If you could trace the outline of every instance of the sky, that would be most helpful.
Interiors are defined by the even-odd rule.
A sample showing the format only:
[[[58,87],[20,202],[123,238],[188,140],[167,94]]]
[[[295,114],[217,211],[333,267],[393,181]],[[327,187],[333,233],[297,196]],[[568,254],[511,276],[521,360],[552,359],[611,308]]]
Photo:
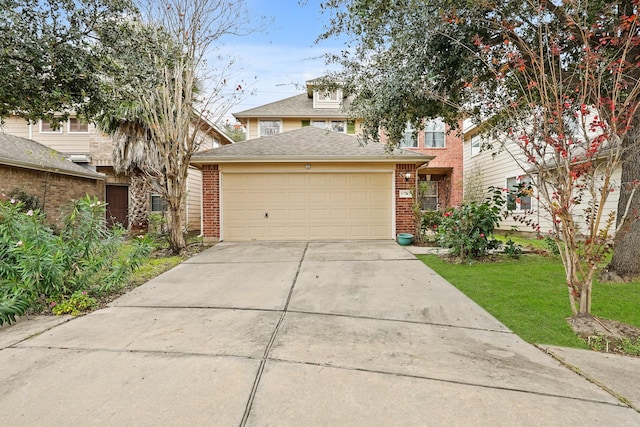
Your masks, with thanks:
[[[244,36],[226,38],[220,53],[235,57],[236,63],[230,81],[244,80],[243,87],[254,93],[245,95],[241,102],[231,108],[225,118],[233,119],[230,113],[242,111],[298,94],[303,93],[305,81],[322,76],[329,68],[321,56],[327,52],[339,52],[342,46],[339,40],[322,41],[319,45],[313,42],[321,34],[329,18],[326,13],[322,14],[318,0],[245,0],[255,22],[255,27],[259,27],[262,15],[267,23],[265,31]]]

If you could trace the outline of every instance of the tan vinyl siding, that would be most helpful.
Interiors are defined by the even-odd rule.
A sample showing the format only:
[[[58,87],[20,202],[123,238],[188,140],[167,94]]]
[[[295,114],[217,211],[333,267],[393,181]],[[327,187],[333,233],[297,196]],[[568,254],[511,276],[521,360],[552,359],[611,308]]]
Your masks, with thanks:
[[[188,175],[187,184],[186,215],[187,215],[186,222],[188,231],[200,230],[201,224],[201,211],[202,189],[202,171],[190,166]]]
[[[470,177],[476,180],[481,178],[482,186],[485,190],[490,186],[501,188],[506,187],[507,178],[525,175],[524,171],[520,168],[510,154],[504,151],[494,156],[488,151],[471,156],[471,149],[470,134],[465,137],[463,154],[464,162],[464,181],[466,186]],[[551,228],[551,219],[545,209],[539,209],[539,204],[534,195],[531,199],[533,214],[527,216],[540,226],[540,232],[545,235]],[[517,222],[511,217],[500,222],[500,230],[510,230],[515,226],[521,231],[529,232],[533,231],[530,227]],[[584,210],[587,200],[580,205],[575,207],[574,211],[578,219],[577,224],[580,232],[584,232],[587,226],[584,220]],[[603,225],[607,214],[617,209],[618,193],[610,193],[604,210]],[[620,169],[613,176],[614,182],[619,185],[620,181]],[[476,166],[481,170],[481,177],[476,176]],[[538,179],[534,175],[532,180]],[[517,147],[513,146],[514,153]]]

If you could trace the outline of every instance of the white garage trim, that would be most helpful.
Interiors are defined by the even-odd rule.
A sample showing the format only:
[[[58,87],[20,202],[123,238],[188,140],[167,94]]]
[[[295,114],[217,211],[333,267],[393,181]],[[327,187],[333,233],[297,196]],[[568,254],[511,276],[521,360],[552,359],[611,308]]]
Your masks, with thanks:
[[[220,172],[220,240],[328,240],[351,239],[392,239],[395,233],[395,188],[394,171],[387,169],[346,169],[319,168],[312,170],[280,170],[274,171],[256,170]],[[257,201],[250,205],[248,199]],[[339,191],[343,186],[346,191]]]

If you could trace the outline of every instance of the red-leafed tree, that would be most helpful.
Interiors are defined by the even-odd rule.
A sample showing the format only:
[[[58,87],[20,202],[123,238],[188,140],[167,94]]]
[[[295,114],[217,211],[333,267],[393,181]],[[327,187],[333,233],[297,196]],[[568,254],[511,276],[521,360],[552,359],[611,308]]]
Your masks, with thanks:
[[[640,46],[638,0],[580,2],[532,0],[517,2],[510,0],[475,3],[457,0],[431,1],[406,0],[397,4],[379,0],[333,0],[324,5],[333,11],[331,26],[324,37],[345,31],[353,36],[350,47],[333,60],[342,64],[344,69],[334,77],[356,96],[352,104],[354,115],[365,118],[365,130],[373,137],[382,126],[395,141],[410,120],[418,127],[424,117],[442,116],[452,122],[461,116],[474,117],[493,141],[492,149],[507,151],[532,179],[541,208],[547,211],[561,254],[573,314],[590,314],[592,284],[598,267],[611,247],[613,232],[633,223],[633,201],[637,192],[632,178],[624,185],[614,179],[616,171],[630,164],[624,160],[637,156],[639,143],[634,139],[638,121]],[[618,224],[614,214],[605,216],[603,206],[612,192],[625,191],[618,213]],[[586,219],[587,229],[577,230],[578,215]]]

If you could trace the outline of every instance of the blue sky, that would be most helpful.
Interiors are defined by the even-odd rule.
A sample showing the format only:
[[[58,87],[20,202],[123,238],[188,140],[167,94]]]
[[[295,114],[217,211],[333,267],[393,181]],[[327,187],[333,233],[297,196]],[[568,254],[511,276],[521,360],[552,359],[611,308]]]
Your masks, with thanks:
[[[246,96],[239,104],[231,108],[231,112],[238,112],[294,95],[302,93],[305,81],[321,76],[329,69],[321,56],[328,51],[336,52],[343,48],[338,40],[325,41],[315,46],[314,41],[323,30],[328,18],[326,13],[322,15],[318,0],[245,0],[257,27],[261,16],[265,16],[266,31],[245,36],[228,38],[222,48],[222,52],[233,56],[237,59],[236,71],[231,75],[231,80],[244,80],[246,86],[256,94]]]

